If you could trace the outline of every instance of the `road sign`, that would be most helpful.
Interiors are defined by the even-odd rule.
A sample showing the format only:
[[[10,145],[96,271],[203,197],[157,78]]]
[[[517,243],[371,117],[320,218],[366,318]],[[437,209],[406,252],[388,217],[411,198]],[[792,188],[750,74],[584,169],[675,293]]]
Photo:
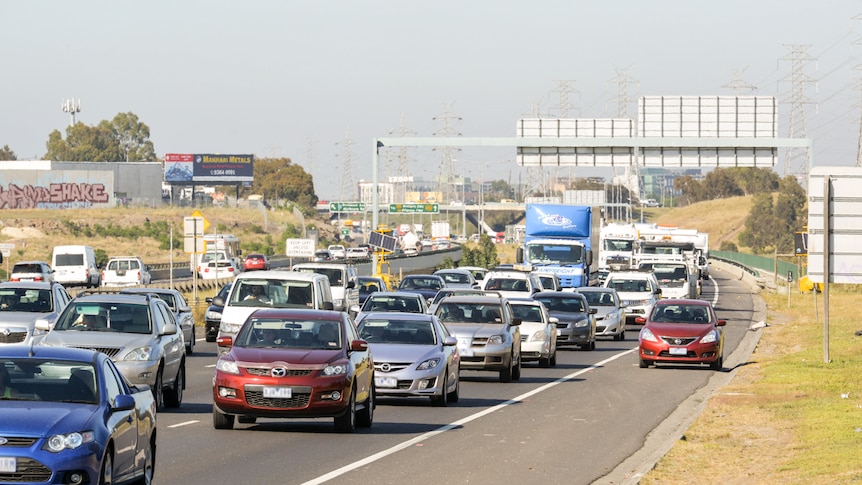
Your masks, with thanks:
[[[315,243],[313,239],[286,239],[286,256],[291,257],[307,257],[309,258],[314,256],[315,248]]]
[[[13,243],[0,243],[0,252],[3,256],[7,258],[10,257],[11,251],[15,248],[15,244]]]
[[[191,217],[199,218],[203,219],[203,231],[205,232],[209,229],[210,225],[209,221],[204,217],[200,211],[196,209],[192,214]]]
[[[366,205],[364,202],[330,202],[329,207],[330,213],[343,213],[364,212]]]
[[[439,213],[439,204],[435,203],[405,203],[401,204],[389,204],[389,213],[431,213],[435,214]]]

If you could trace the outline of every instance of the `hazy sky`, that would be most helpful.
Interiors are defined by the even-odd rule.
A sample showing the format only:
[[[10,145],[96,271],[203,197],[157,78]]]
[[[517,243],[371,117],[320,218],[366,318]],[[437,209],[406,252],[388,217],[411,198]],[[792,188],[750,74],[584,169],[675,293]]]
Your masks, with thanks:
[[[559,81],[571,81],[570,116],[593,118],[617,116],[618,72],[629,75],[630,117],[636,117],[636,98],[643,95],[731,95],[734,77],[758,89],[744,93],[779,97],[780,136],[787,137],[792,67],[790,45],[808,45],[803,95],[809,100],[805,120],[808,136],[814,139],[815,165],[854,165],[859,135],[860,97],[862,45],[852,45],[862,38],[862,2],[846,0],[600,1],[382,1],[198,0],[131,2],[102,1],[4,0],[0,5],[0,60],[0,146],[7,145],[23,160],[43,157],[49,133],[57,128],[64,134],[71,117],[60,109],[65,98],[82,100],[77,120],[91,126],[129,111],[149,126],[156,153],[230,153],[288,157],[314,174],[317,193],[323,199],[337,198],[347,150],[354,180],[371,178],[372,138],[398,133],[402,123],[411,136],[431,136],[445,131],[444,118],[451,115],[450,128],[464,136],[514,136],[516,119],[530,115],[536,105],[543,116],[560,105]],[[479,179],[481,160],[490,161],[482,175],[517,182],[522,170],[515,164],[512,150],[465,149],[455,155],[459,172]],[[441,151],[410,149],[412,174],[429,179],[440,172]]]

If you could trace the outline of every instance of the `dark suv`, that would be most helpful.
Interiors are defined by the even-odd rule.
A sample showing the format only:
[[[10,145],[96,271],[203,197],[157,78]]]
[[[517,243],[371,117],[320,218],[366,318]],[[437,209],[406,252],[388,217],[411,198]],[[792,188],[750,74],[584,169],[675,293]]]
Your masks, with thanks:
[[[210,304],[205,313],[205,338],[207,342],[215,342],[218,334],[223,308],[221,305],[216,305],[213,301],[215,298],[220,297],[222,302],[226,300],[232,286],[232,282],[228,282],[223,286],[215,297],[207,297],[206,302]]]
[[[521,318],[515,318],[509,301],[502,296],[479,295],[447,297],[440,301],[435,314],[457,340],[462,369],[475,370],[498,371],[500,382],[509,382],[520,379],[521,371],[521,338],[519,326],[521,322]]]

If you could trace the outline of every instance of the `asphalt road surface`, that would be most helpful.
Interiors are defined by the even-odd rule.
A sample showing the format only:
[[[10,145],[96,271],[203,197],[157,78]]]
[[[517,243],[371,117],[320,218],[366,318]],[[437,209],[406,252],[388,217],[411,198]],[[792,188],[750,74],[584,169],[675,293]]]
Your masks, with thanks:
[[[458,483],[619,483],[634,479],[667,449],[679,430],[716,385],[729,379],[734,366],[741,365],[748,356],[729,355],[745,338],[758,309],[750,288],[731,272],[713,271],[713,279],[705,283],[703,297],[713,302],[720,318],[727,319],[725,369],[717,373],[704,368],[663,366],[639,369],[637,359],[637,327],[628,329],[626,341],[600,340],[595,351],[560,349],[556,368],[542,369],[533,364],[524,365],[521,381],[505,384],[498,382],[496,373],[462,371],[461,401],[445,408],[434,407],[425,399],[379,399],[372,427],[349,434],[335,433],[331,419],[275,420],[263,419],[252,425],[236,423],[234,430],[215,430],[212,425],[212,377],[217,356],[215,344],[198,339],[195,352],[187,361],[187,388],[181,409],[159,412],[155,482],[164,484],[261,483],[297,484],[326,482],[391,484]],[[666,428],[663,439],[653,443],[657,431]],[[675,418],[683,409],[690,409],[680,418]]]

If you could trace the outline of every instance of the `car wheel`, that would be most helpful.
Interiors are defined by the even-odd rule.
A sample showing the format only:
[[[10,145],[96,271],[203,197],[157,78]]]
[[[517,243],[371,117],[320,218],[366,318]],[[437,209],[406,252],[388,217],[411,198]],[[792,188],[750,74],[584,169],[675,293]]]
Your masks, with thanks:
[[[652,363],[649,361],[642,359],[640,359],[639,362],[639,367],[642,368],[649,368]]]
[[[431,396],[431,401],[435,406],[444,407],[447,405],[448,376],[448,372],[445,372],[443,378],[443,384],[441,388],[441,392],[439,396]]]
[[[557,356],[556,349],[555,349],[550,358],[550,365],[551,367],[555,367],[557,364]]]
[[[151,391],[154,397],[155,405],[157,409],[161,408],[164,404],[164,399],[163,378],[162,369],[163,368],[159,367],[154,385],[151,389]]]
[[[710,363],[710,368],[713,370],[718,371],[722,370],[723,366],[723,356],[719,356],[714,362]]]
[[[252,416],[241,415],[237,417],[238,422],[244,424],[255,424],[257,418]]]
[[[193,324],[192,326],[191,333],[191,337],[189,342],[186,347],[186,353],[191,356],[194,352],[195,340],[195,329]]]
[[[170,408],[177,408],[181,406],[183,395],[183,389],[185,385],[185,364],[183,360],[180,365],[174,384],[168,391],[164,393],[165,405]]]
[[[334,424],[337,431],[343,433],[351,433],[355,431],[356,410],[355,395],[355,383],[354,388],[351,392],[348,404],[344,414],[341,416],[334,418]]]
[[[546,358],[543,358],[540,357],[538,362],[539,366],[539,367],[544,368],[550,367],[550,356]]]
[[[513,367],[512,374],[512,379],[516,381],[521,379],[521,361],[520,354],[517,361],[517,364]]]
[[[113,449],[109,448],[110,449],[106,450],[105,456],[102,462],[101,475],[99,482],[100,485],[113,485]]]
[[[596,342],[595,337],[594,337],[587,346],[586,350],[590,351],[594,351],[596,348]]]
[[[507,367],[499,371],[499,378],[500,382],[507,383],[512,382],[513,368],[513,358],[510,358],[510,362]]]
[[[459,401],[460,389],[460,379],[457,373],[456,376],[455,387],[453,391],[447,394],[447,398],[450,403],[456,403]]]
[[[372,426],[374,413],[374,409],[376,405],[374,387],[372,386],[368,398],[364,404],[364,408],[359,411],[356,418],[357,426],[368,428]]]
[[[154,437],[146,452],[145,458],[144,473],[142,477],[136,482],[139,485],[151,485],[153,480],[154,472],[155,446]]]
[[[232,429],[234,424],[235,416],[226,414],[219,412],[215,406],[213,406],[213,425],[215,429]]]

